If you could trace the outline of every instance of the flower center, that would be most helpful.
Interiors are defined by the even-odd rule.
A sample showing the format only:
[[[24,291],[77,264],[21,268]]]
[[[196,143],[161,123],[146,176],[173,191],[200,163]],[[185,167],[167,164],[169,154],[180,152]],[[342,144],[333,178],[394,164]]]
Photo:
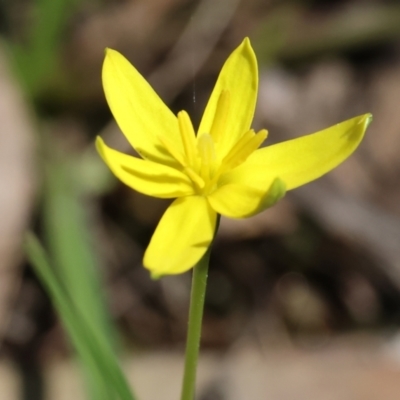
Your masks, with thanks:
[[[255,151],[267,137],[267,130],[262,130],[256,134],[252,129],[246,132],[232,145],[227,145],[224,141],[224,136],[230,134],[224,130],[225,121],[228,117],[229,111],[230,96],[228,91],[222,91],[218,101],[213,122],[209,133],[199,133],[196,137],[189,115],[184,111],[179,112],[177,116],[183,147],[183,154],[167,137],[160,137],[160,140],[168,152],[175,158],[192,181],[197,194],[206,196],[213,192],[218,186],[218,179],[225,173],[236,167],[245,161],[251,153]]]

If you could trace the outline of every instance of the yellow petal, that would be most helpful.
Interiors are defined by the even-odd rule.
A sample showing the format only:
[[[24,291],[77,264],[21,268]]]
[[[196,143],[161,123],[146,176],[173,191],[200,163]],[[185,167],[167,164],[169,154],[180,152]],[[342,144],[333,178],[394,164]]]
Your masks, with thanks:
[[[216,214],[211,208],[204,197],[198,196],[181,197],[175,200],[166,211],[159,223],[147,249],[144,258],[144,264],[146,268],[150,270],[153,277],[157,278],[163,275],[183,273],[193,267],[201,258],[208,248],[213,238],[216,224]]]
[[[191,182],[187,175],[176,169],[167,166],[124,154],[108,147],[100,137],[96,138],[96,147],[102,158],[117,178],[130,187],[144,194],[161,198],[172,198],[189,195],[193,194],[193,187]]]
[[[206,133],[210,134],[211,132],[218,103],[221,103],[220,96],[224,97],[224,92],[229,95],[229,105],[225,122],[217,125],[223,126],[224,131],[219,133],[213,133],[216,141],[223,140],[222,148],[228,151],[241,136],[249,130],[253,118],[258,88],[258,76],[257,61],[249,40],[247,37],[232,53],[224,64],[207,105],[201,121],[198,133],[200,135]],[[226,153],[222,150],[221,156],[224,157]],[[223,115],[226,111],[224,108],[224,112],[220,111]]]
[[[372,119],[372,114],[366,114],[338,124],[316,133],[262,148],[256,151],[241,165],[223,176],[220,183],[245,183],[250,186],[258,188],[268,184],[274,177],[278,176],[286,183],[286,190],[290,190],[316,179],[333,169],[350,156],[360,143],[368,126]]]
[[[266,187],[267,190],[254,188],[239,184],[232,183],[220,187],[207,198],[212,208],[218,213],[225,216],[233,218],[242,218],[249,217],[258,213],[275,204],[278,200],[284,196],[285,192],[285,185],[283,181],[276,177],[269,186]]]
[[[129,142],[143,158],[153,161],[165,163],[173,166],[178,165],[176,161],[163,147],[158,138],[163,134],[175,143],[178,149],[182,152],[182,148],[177,119],[139,72],[119,52],[107,48],[102,73],[103,85],[107,101],[116,121]]]

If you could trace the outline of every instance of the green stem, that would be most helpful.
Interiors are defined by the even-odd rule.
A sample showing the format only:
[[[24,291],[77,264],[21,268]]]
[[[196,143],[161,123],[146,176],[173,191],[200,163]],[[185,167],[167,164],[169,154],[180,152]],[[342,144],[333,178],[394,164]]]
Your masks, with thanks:
[[[181,396],[181,400],[193,400],[195,391],[197,365],[200,346],[201,330],[208,271],[211,245],[203,257],[193,269],[192,284],[187,338],[186,347],[184,373]]]

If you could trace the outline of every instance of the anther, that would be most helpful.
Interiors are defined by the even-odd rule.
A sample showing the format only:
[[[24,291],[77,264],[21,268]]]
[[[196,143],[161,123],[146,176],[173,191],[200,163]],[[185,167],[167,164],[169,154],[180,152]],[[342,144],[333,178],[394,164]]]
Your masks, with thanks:
[[[198,142],[197,144],[198,148],[198,152],[201,161],[200,174],[205,181],[210,179],[211,172],[215,162],[216,158],[214,143],[212,137],[208,134],[203,134],[198,138]]]
[[[266,138],[268,134],[267,130],[262,130],[255,134],[253,130],[250,130],[243,135],[240,139],[233,147],[224,159],[221,165],[231,168],[235,167],[246,160],[248,156],[256,150]]]
[[[182,111],[177,114],[178,119],[179,127],[183,145],[185,154],[189,165],[195,166],[196,161],[196,141],[195,134],[192,123],[189,116],[185,111]]]
[[[220,94],[216,107],[215,112],[214,119],[211,127],[210,134],[216,143],[220,141],[223,135],[224,131],[225,123],[227,119],[230,105],[230,94],[228,90],[223,90]]]

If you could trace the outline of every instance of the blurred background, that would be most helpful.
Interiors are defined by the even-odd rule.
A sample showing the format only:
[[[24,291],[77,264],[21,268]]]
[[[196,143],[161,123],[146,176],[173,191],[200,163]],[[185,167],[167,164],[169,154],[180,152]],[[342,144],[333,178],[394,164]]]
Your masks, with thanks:
[[[174,112],[184,109],[198,122],[223,62],[245,36],[250,37],[259,61],[260,87],[254,129],[268,128],[268,144],[311,133],[368,111],[375,117],[360,148],[344,164],[320,180],[291,192],[274,207],[255,217],[241,221],[223,219],[212,254],[204,321],[198,400],[397,399],[400,394],[400,4],[393,0],[51,0],[2,0],[0,6],[0,398],[7,400],[41,400],[86,399],[84,387],[71,345],[43,285],[21,249],[25,230],[34,229],[51,256],[60,278],[79,308],[90,310],[91,293],[105,303],[117,332],[121,359],[128,377],[140,399],[175,399],[179,396],[190,287],[190,273],[153,282],[141,264],[143,252],[168,202],[137,194],[114,179],[94,151],[93,140],[99,133],[110,146],[129,152],[129,147],[113,120],[102,92],[100,75],[105,46],[121,51],[149,81]]]

